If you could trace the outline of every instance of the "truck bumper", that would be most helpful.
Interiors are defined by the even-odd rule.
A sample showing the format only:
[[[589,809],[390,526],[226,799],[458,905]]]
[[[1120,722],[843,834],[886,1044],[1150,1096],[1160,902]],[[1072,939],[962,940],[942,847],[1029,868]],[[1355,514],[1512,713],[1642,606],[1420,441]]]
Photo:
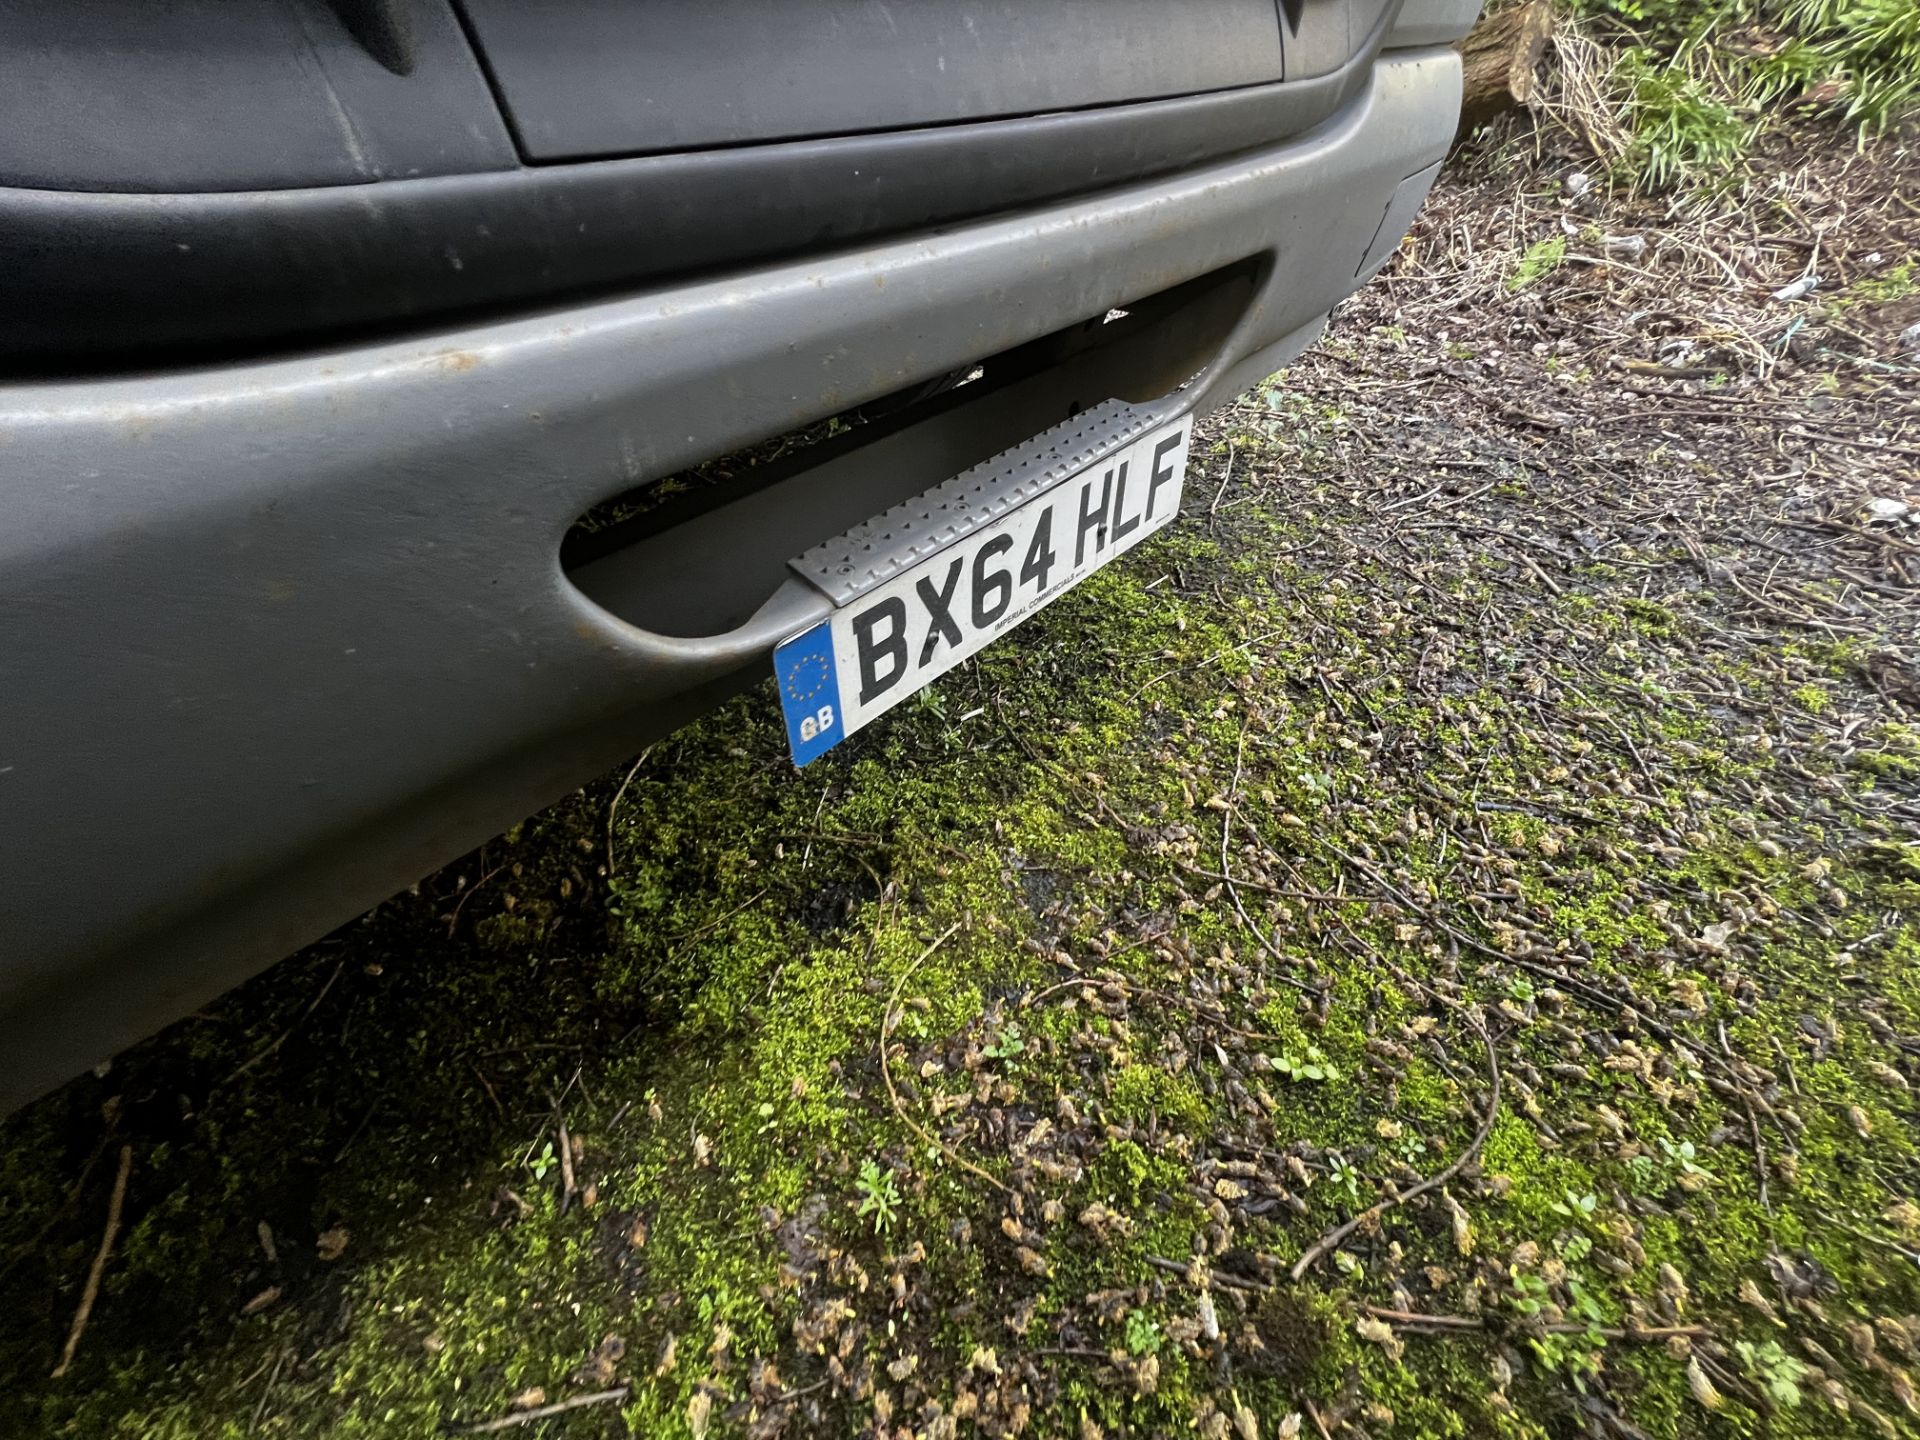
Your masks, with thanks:
[[[641,628],[591,600],[560,564],[560,542],[578,516],[612,495],[1217,271],[1246,265],[1248,295],[1192,380],[1199,405],[1226,400],[1301,348],[1331,307],[1389,254],[1453,137],[1460,65],[1449,49],[1388,50],[1360,95],[1330,122],[1286,145],[1092,198],[824,257],[407,340],[218,368],[0,387],[0,1109],[20,1103],[347,920],[698,714],[768,665],[767,626],[690,639]]]

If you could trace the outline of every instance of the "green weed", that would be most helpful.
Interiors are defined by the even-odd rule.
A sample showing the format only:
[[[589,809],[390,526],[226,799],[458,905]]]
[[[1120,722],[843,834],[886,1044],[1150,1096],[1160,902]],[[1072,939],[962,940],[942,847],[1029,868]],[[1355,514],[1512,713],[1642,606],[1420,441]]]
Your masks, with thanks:
[[[1625,114],[1633,136],[1623,163],[1639,184],[1652,191],[1670,190],[1684,179],[1723,175],[1739,162],[1750,148],[1754,123],[1744,114],[1739,101],[1692,68],[1690,48],[1665,59],[1648,47],[1635,47],[1622,56],[1615,76],[1623,91]]]
[[[894,1174],[871,1158],[863,1163],[855,1185],[858,1198],[855,1207],[856,1216],[870,1218],[875,1235],[879,1235],[892,1227],[899,1215],[900,1197]]]
[[[1528,288],[1559,268],[1565,259],[1567,244],[1566,237],[1557,235],[1534,243],[1523,254],[1519,264],[1506,283],[1509,292],[1517,292]]]
[[[1839,87],[1834,100],[1847,120],[1857,125],[1863,136],[1879,132],[1920,104],[1920,7],[1911,0],[1788,0],[1784,5],[1768,6],[1769,18],[1787,32],[1785,44],[1753,65],[1750,92],[1756,100],[1769,101],[1806,94],[1831,82]]]
[[[1804,99],[1827,106],[1856,128],[1863,142],[1920,109],[1920,6],[1907,0],[1595,0],[1575,0],[1575,15],[1628,38],[1613,71],[1615,104],[1632,139],[1618,166],[1627,181],[1650,192],[1733,179],[1759,132],[1777,121],[1787,103]]]

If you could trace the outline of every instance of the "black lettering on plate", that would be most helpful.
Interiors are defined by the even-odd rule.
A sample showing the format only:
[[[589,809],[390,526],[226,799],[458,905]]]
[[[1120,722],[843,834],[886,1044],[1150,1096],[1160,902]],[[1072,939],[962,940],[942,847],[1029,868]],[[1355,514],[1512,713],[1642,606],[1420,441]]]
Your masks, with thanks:
[[[1051,541],[1051,522],[1054,508],[1049,504],[1043,507],[1020,572],[1020,584],[1033,583],[1037,593],[1045,590],[1049,573],[1057,560]]]
[[[1118,464],[1114,511],[1114,540],[1118,542],[1139,529],[1142,517],[1136,516],[1129,521],[1125,518],[1125,496],[1129,462],[1124,459]]]
[[[867,705],[893,687],[905,673],[908,656],[905,637],[906,623],[906,606],[902,599],[893,597],[871,607],[855,617],[851,623],[857,643],[860,677],[860,704]],[[884,621],[889,627],[885,639],[878,639],[877,632]],[[881,659],[890,662],[884,678],[878,671]]]
[[[943,635],[955,649],[962,643],[962,635],[950,611],[964,562],[957,556],[949,569],[944,586],[937,591],[929,578],[923,577],[917,581],[916,589],[929,617],[929,628],[919,659],[919,666],[925,668],[932,658]]]
[[[1088,533],[1096,532],[1095,555],[1105,548],[1109,506],[1111,500],[1112,472],[1108,471],[1102,479],[1101,501],[1097,509],[1089,509],[1088,502],[1094,486],[1090,480],[1083,485],[1079,503],[1079,519],[1076,537],[1075,567],[1084,563]]]
[[[973,566],[971,615],[975,629],[984,629],[996,622],[1004,615],[1012,599],[1013,583],[1006,569],[987,570],[988,562],[1013,548],[1014,541],[1011,535],[1003,533],[987,541],[976,554]],[[998,598],[988,604],[986,597],[995,592]]]
[[[1184,427],[1157,444],[1154,450],[1151,474],[1149,480],[1145,516],[1150,519],[1154,513],[1158,490],[1173,480],[1175,474],[1174,467],[1167,462],[1167,457],[1178,449],[1185,437]]]

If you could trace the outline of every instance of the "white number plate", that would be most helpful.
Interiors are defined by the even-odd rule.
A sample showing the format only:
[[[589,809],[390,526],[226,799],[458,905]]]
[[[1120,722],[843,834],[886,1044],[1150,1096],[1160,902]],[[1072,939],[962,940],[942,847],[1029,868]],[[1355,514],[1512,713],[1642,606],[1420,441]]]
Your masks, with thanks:
[[[1180,416],[858,597],[775,651],[775,669],[795,764],[804,765],[927,685],[1099,568],[1170,522],[1178,512],[1192,429],[1191,416]]]

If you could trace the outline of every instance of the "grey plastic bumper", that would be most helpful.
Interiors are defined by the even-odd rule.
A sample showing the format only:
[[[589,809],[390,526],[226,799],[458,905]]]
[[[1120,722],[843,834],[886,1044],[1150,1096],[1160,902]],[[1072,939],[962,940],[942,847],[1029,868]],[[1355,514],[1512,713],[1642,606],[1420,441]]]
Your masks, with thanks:
[[[1416,203],[1450,139],[1460,97],[1457,57],[1427,49],[1383,56],[1365,93],[1333,122],[1285,147],[1072,204],[846,254],[414,340],[253,365],[121,379],[0,386],[0,1108],[18,1103],[319,935],[695,715],[767,657],[767,636],[673,640],[634,629],[589,601],[561,573],[557,547],[573,519],[607,496],[1249,257],[1269,257],[1258,296],[1200,383],[1215,401],[1316,322],[1377,258],[1389,205]]]

